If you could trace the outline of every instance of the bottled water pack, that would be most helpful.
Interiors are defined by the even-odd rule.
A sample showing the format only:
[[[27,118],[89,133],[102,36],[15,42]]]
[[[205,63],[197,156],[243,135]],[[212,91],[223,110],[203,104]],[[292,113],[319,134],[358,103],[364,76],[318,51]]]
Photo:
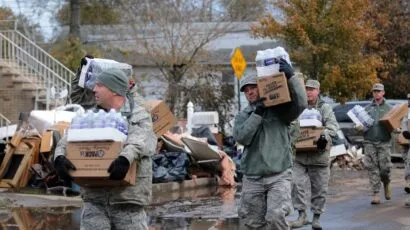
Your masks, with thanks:
[[[358,105],[355,105],[350,111],[352,112],[364,127],[366,129],[370,128],[373,124],[374,123],[374,119],[370,117],[370,115],[366,112],[364,108]]]
[[[96,112],[91,111],[93,110],[88,110],[87,113],[78,115],[73,118],[71,124],[70,129],[79,129],[102,128],[115,128],[126,135],[128,135],[128,123],[126,118],[121,115],[121,113],[117,112],[112,108],[108,113],[101,109]]]
[[[313,108],[311,109],[305,109],[300,116],[300,120],[309,119],[314,119],[320,121],[322,121],[322,117],[319,111]]]
[[[86,58],[87,62],[88,63],[84,66],[83,66],[80,74],[79,85],[80,86],[84,88],[93,89],[96,83],[96,79],[100,73],[101,74],[104,70],[111,68],[117,68],[123,71],[127,77],[131,78],[132,74],[132,66],[126,63],[121,63],[114,60],[97,58],[91,59]]]
[[[269,49],[258,51],[255,59],[257,72],[257,76],[260,77],[268,76],[273,75],[279,73],[279,61],[281,58],[285,60],[291,65],[290,59],[288,54],[285,50],[284,48],[279,46],[273,49]]]

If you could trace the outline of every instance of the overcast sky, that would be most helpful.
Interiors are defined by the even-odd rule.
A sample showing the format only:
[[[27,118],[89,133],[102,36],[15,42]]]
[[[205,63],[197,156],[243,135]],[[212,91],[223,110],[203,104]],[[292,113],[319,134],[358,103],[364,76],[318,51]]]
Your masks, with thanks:
[[[58,9],[58,7],[61,7],[64,0],[0,0],[0,6],[5,6],[11,8],[15,15],[21,14],[25,15],[29,19],[35,23],[39,23],[41,27],[42,32],[46,39],[46,41],[50,39],[53,33],[53,29],[55,28],[56,24],[54,20],[53,16]]]

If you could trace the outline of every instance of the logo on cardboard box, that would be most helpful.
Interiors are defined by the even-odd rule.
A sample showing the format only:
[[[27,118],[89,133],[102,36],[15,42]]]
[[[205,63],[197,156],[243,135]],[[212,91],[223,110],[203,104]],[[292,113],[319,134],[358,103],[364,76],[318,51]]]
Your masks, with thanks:
[[[269,93],[270,92],[275,91],[283,87],[282,83],[281,85],[280,82],[276,81],[273,81],[265,85],[264,89],[265,93]]]
[[[302,129],[299,137],[297,140],[297,142],[299,142],[314,138],[315,137],[312,137],[308,129]]]
[[[105,155],[105,151],[101,149],[98,150],[81,151],[80,152],[80,156],[82,157],[97,158],[101,158]]]

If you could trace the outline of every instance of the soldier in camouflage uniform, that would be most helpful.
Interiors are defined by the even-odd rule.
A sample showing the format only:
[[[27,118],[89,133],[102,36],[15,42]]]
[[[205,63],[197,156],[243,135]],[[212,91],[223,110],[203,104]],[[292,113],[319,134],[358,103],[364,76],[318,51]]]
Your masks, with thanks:
[[[377,83],[372,86],[373,99],[372,103],[364,108],[374,120],[374,123],[368,130],[364,132],[364,163],[365,167],[368,171],[370,184],[373,194],[371,204],[380,204],[380,192],[381,182],[383,182],[385,199],[390,201],[391,197],[391,170],[392,166],[390,152],[391,134],[384,125],[379,122],[380,118],[390,110],[393,107],[387,103],[384,97],[385,92],[383,84]],[[357,130],[363,130],[363,126],[357,126]]]
[[[294,208],[299,211],[299,218],[295,221],[291,222],[292,227],[295,228],[301,227],[308,223],[306,211],[308,200],[305,189],[307,180],[310,180],[311,188],[311,209],[314,215],[312,222],[312,229],[322,229],[319,219],[324,210],[330,172],[329,156],[332,139],[337,136],[337,131],[339,127],[332,109],[330,105],[325,103],[319,96],[320,90],[320,83],[315,80],[308,80],[306,83],[306,90],[308,101],[308,108],[318,110],[322,117],[322,123],[325,129],[317,141],[317,151],[307,152],[297,152],[293,169],[294,196],[293,201]]]
[[[117,180],[122,180],[125,176],[130,166],[134,161],[137,162],[137,170],[136,185],[132,186],[111,187],[101,188],[81,188],[81,192],[84,203],[81,219],[81,229],[148,229],[144,207],[149,204],[152,192],[152,162],[151,157],[155,152],[157,139],[152,129],[152,123],[150,114],[138,103],[130,104],[129,100],[125,97],[128,86],[128,79],[121,70],[115,69],[108,69],[98,76],[96,85],[94,89],[96,103],[98,107],[106,110],[115,109],[127,117],[128,125],[128,136],[118,157],[111,164],[108,170],[110,174],[110,179]],[[66,150],[67,140],[65,136],[58,144],[55,153],[54,162],[57,173],[62,179],[69,180],[71,179],[68,173],[69,170],[75,170],[75,168],[65,156]]]
[[[410,193],[410,152],[409,145],[405,145],[404,148],[403,154],[402,156],[405,167],[405,176],[406,184],[404,190],[408,193]],[[404,116],[404,118],[402,120],[402,133],[404,137],[408,140],[410,140],[410,133],[408,127],[408,116]],[[410,198],[406,200],[405,205],[405,206],[410,207]],[[408,107],[410,107],[410,94],[407,95],[408,101]]]
[[[288,85],[292,100],[293,101],[286,104],[265,108],[263,104],[263,98],[259,98],[257,86],[257,80],[255,76],[247,76],[241,80],[240,90],[244,93],[250,105],[247,107],[236,116],[234,125],[233,134],[235,140],[244,146],[244,152],[241,161],[241,169],[244,175],[241,197],[238,214],[244,229],[273,229],[280,230],[289,228],[285,218],[291,211],[292,150],[289,129],[290,122],[296,119],[307,105],[306,95],[300,82],[294,75],[292,68],[285,60],[280,60],[280,71],[285,73],[288,80]]]

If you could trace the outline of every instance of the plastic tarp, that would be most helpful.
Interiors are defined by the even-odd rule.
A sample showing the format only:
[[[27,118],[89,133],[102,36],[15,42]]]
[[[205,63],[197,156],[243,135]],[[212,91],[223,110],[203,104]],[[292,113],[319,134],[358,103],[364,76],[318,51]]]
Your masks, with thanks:
[[[178,152],[166,152],[164,153],[156,154],[152,156],[153,164],[153,183],[160,183],[176,181],[180,182],[181,181],[185,180],[188,174],[189,161],[188,157],[186,153]]]

